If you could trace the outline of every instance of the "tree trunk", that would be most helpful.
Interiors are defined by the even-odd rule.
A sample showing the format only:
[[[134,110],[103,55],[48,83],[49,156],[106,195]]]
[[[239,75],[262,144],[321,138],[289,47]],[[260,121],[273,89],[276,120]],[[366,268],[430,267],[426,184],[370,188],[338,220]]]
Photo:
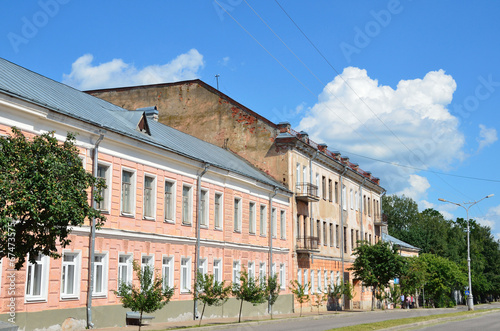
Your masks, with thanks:
[[[142,322],[143,311],[141,309],[140,313],[139,324],[139,331],[141,330]]]
[[[300,318],[302,315],[302,302],[300,305]]]
[[[374,311],[375,303],[375,294],[377,287],[378,286],[374,286],[372,290],[372,304],[371,311]]]
[[[203,306],[202,312],[199,323],[199,326],[201,326],[202,319],[203,317],[206,304],[205,302]]]
[[[242,311],[243,299],[241,299],[240,309],[239,314],[239,321],[238,321],[240,324],[241,320],[241,313]]]

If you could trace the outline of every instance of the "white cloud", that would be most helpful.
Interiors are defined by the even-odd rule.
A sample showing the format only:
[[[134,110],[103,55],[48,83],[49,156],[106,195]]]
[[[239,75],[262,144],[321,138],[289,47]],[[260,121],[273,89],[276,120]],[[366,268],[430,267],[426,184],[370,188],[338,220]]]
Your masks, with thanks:
[[[195,49],[191,49],[187,53],[181,54],[167,64],[151,65],[138,70],[133,64],[127,64],[121,59],[114,59],[109,62],[93,65],[92,62],[94,58],[92,54],[86,54],[77,59],[72,65],[71,74],[63,74],[63,82],[76,88],[84,90],[111,87],[116,87],[153,84],[192,79],[198,78],[198,72],[204,65],[203,56]]]
[[[451,101],[456,87],[454,79],[442,70],[428,72],[423,79],[401,80],[395,90],[389,86],[379,85],[378,81],[369,77],[366,70],[348,66],[342,73],[342,78],[338,76],[326,86],[319,96],[318,101],[307,113],[300,123],[298,129],[307,131],[314,140],[327,143],[330,149],[344,151],[387,161],[408,165],[419,168],[435,168],[446,169],[454,161],[463,159],[465,156],[462,150],[465,141],[464,136],[458,129],[459,120],[451,114],[447,108]],[[422,176],[410,177],[417,171],[407,168],[391,166],[384,163],[370,161],[350,155],[362,168],[370,171],[376,176],[381,178],[381,185],[387,189],[390,194],[394,192],[403,192],[413,197],[425,194],[425,190],[429,188],[428,181]]]
[[[222,60],[221,60],[217,63],[222,66],[227,66],[229,64],[230,58],[229,56],[225,56],[227,57],[223,57]]]
[[[480,130],[479,137],[477,140],[479,144],[478,150],[480,150],[487,146],[492,144],[499,139],[497,137],[497,132],[495,128],[487,128],[485,125],[481,124],[479,126]]]
[[[428,182],[427,178],[414,174],[408,176],[408,186],[399,192],[395,193],[398,195],[404,195],[411,198],[415,200],[424,195],[427,190],[430,186],[429,182]]]
[[[449,220],[453,220],[455,219],[454,215],[449,212],[448,212],[444,210],[439,210],[439,211],[443,216],[444,218]]]

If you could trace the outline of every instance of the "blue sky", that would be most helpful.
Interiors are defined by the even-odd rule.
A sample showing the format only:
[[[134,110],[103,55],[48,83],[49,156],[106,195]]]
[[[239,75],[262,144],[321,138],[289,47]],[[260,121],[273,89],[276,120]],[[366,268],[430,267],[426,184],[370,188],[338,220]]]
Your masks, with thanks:
[[[491,228],[496,237],[500,239],[500,175],[497,164],[500,154],[497,138],[500,98],[500,20],[500,1],[327,1],[265,0],[145,1],[42,0],[38,1],[0,1],[0,56],[43,75],[81,89],[88,89],[156,83],[197,78],[215,86],[215,75],[219,74],[220,91],[275,122],[289,121],[295,129],[306,130],[315,141],[327,143],[330,150],[338,150],[380,178],[388,193],[405,194],[415,199],[421,208],[432,207],[442,211],[446,217],[465,217],[464,211],[455,206],[438,202],[438,198],[459,202],[475,201],[491,193],[498,194],[472,208],[470,215]]]

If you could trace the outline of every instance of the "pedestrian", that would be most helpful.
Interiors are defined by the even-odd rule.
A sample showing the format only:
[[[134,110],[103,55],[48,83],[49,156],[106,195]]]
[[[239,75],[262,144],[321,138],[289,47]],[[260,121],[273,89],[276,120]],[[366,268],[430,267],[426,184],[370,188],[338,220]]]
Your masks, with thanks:
[[[404,309],[405,300],[405,296],[403,293],[401,296],[401,309]]]
[[[409,309],[410,307],[410,298],[407,294],[406,299],[406,309]]]

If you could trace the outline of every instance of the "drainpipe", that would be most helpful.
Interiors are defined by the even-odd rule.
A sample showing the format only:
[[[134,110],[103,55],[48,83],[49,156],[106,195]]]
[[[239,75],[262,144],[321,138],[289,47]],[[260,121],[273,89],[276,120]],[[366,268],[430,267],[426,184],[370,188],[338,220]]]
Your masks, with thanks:
[[[200,238],[201,212],[201,179],[207,171],[210,166],[208,163],[204,163],[204,168],[202,172],[198,175],[197,180],[197,215],[196,238],[196,251],[195,256],[196,254],[195,276],[194,280],[195,292],[196,290],[196,286],[198,274],[199,267],[200,253]],[[198,315],[198,303],[196,299],[194,299],[194,303],[193,320],[196,320]]]
[[[273,247],[272,226],[273,228],[272,207],[272,199],[277,195],[278,187],[274,187],[274,189],[273,193],[269,195],[270,215],[270,223],[269,221],[270,227],[270,235],[269,256],[270,260],[269,265],[269,277],[273,276],[272,275],[273,254],[272,251]],[[269,302],[271,301],[268,301],[268,310],[271,315],[271,311],[272,307],[270,303]],[[276,215],[276,223],[277,223],[277,213]],[[276,228],[277,228],[277,224],[276,224]]]
[[[344,229],[344,215],[343,211],[344,197],[343,191],[344,193],[343,184],[343,177],[345,174],[348,168],[344,165],[344,169],[340,177],[340,183],[341,203],[339,207],[341,215],[341,242],[342,244],[340,245],[341,249],[341,255],[342,273],[341,277],[342,281],[342,284],[344,284],[344,253],[345,249],[344,244],[345,246]],[[342,293],[342,306],[343,308],[345,303],[344,300],[344,296]]]
[[[92,218],[91,231],[90,235],[89,256],[88,280],[87,303],[87,328],[92,328],[95,326],[92,322],[92,302],[93,284],[94,272],[95,240],[95,234],[96,230],[95,223],[95,218]],[[93,176],[97,179],[98,163],[98,148],[100,143],[104,138],[104,134],[101,133],[94,146],[93,153]],[[95,193],[95,186],[92,189],[92,206],[95,210],[97,207],[97,203],[93,197]]]
[[[363,241],[364,236],[363,217],[363,190],[364,184],[366,180],[366,176],[363,180],[362,184],[360,186],[360,197],[359,202],[361,206],[360,209],[360,218],[361,222],[360,223],[361,239]]]
[[[379,211],[379,215],[381,223],[383,220],[383,216],[382,218],[383,212],[383,208],[382,201],[384,196],[385,196],[387,192],[385,189],[384,191],[380,197],[379,206],[380,206]],[[382,236],[383,232],[382,227],[381,225],[380,232],[380,238],[382,241]]]

